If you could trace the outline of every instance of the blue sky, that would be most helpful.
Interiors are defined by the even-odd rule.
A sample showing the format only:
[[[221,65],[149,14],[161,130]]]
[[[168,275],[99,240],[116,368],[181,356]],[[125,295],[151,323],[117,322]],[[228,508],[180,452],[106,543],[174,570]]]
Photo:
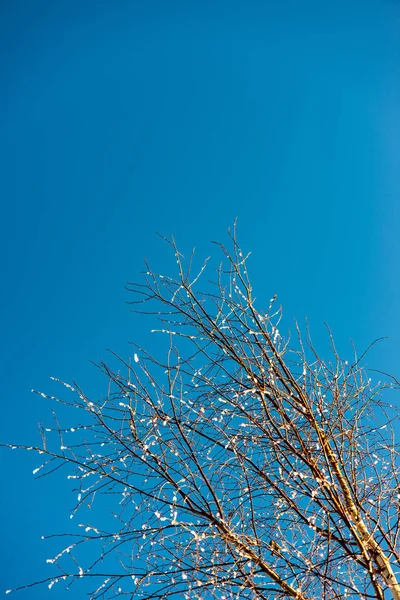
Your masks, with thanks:
[[[36,425],[51,421],[50,402],[29,393],[32,388],[54,393],[50,376],[76,380],[94,395],[105,391],[89,361],[106,358],[106,347],[128,356],[130,339],[153,349],[157,341],[148,334],[149,325],[129,312],[125,282],[139,278],[144,256],[159,270],[172,268],[174,262],[156,233],[173,234],[185,255],[195,245],[200,256],[214,252],[210,240],[226,240],[226,230],[237,216],[239,237],[244,249],[253,251],[250,266],[259,303],[277,293],[287,319],[308,317],[316,340],[325,345],[323,322],[330,323],[342,353],[350,352],[349,337],[362,349],[380,335],[389,337],[372,352],[367,364],[400,375],[398,357],[400,341],[399,229],[400,215],[400,83],[399,4],[393,0],[320,2],[224,1],[45,1],[3,0],[0,9],[0,121],[1,199],[1,257],[2,406],[1,441],[37,442]],[[39,539],[41,535],[72,528],[69,516],[73,501],[63,477],[35,482],[30,472],[39,462],[34,456],[1,452],[4,489],[1,499],[1,587],[6,589],[50,575],[45,561],[57,546]],[[47,590],[33,588],[20,595],[31,600],[45,597]],[[67,597],[60,586],[51,590],[52,598]]]

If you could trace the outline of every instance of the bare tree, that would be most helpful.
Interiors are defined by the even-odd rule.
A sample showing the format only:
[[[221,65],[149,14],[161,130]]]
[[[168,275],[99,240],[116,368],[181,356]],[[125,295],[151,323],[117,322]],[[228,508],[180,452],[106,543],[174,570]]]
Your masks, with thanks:
[[[193,274],[193,256],[186,265],[173,240],[169,242],[176,257],[178,272],[176,279],[148,270],[142,284],[130,284],[135,311],[156,316],[167,341],[165,360],[156,359],[135,346],[132,362],[115,356],[115,367],[102,363],[98,366],[110,380],[106,398],[92,401],[77,385],[62,384],[72,393],[70,400],[53,399],[82,411],[82,421],[70,429],[57,425],[42,432],[42,447],[33,448],[46,457],[38,476],[66,466],[78,493],[75,512],[95,503],[114,512],[114,521],[104,518],[103,526],[89,524],[71,535],[70,544],[51,560],[59,571],[47,581],[49,588],[61,578],[69,584],[80,578],[96,578],[91,598],[104,598],[122,594],[136,599],[258,599],[293,598],[303,600],[372,598],[400,600],[399,565],[399,499],[398,452],[391,423],[396,413],[384,401],[382,390],[392,383],[373,385],[356,357],[350,364],[340,358],[331,337],[332,354],[327,363],[317,353],[308,334],[302,338],[298,329],[295,341],[284,340],[279,331],[281,312],[271,299],[267,312],[257,308],[247,270],[247,259],[231,234],[231,251],[222,246],[223,262],[216,271],[216,282],[198,291],[208,264]]]

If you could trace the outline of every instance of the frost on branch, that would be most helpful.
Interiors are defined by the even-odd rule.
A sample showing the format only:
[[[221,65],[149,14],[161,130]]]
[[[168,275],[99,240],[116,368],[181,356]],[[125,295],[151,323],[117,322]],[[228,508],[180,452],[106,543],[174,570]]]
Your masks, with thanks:
[[[172,240],[178,271],[176,279],[147,270],[144,283],[131,285],[134,310],[159,320],[154,331],[168,342],[164,359],[156,359],[139,347],[130,361],[113,355],[113,364],[100,363],[99,367],[109,380],[107,397],[94,401],[75,385],[64,384],[68,399],[51,398],[81,411],[73,426],[62,428],[55,416],[55,426],[41,432],[44,463],[33,471],[39,477],[51,473],[62,464],[68,468],[67,478],[75,485],[76,504],[70,516],[85,514],[88,506],[102,506],[95,522],[78,522],[69,542],[47,561],[59,570],[47,583],[50,588],[59,580],[71,582],[89,578],[93,581],[92,598],[109,598],[119,595],[140,599],[268,599],[281,598],[314,599],[399,598],[398,510],[399,492],[397,454],[391,422],[395,411],[384,403],[382,383],[374,387],[357,359],[349,363],[340,359],[333,342],[329,362],[319,357],[308,336],[292,342],[283,336],[281,314],[274,296],[265,307],[254,299],[247,269],[248,256],[244,256],[232,235],[230,252],[221,246],[224,262],[215,272],[214,284],[208,284],[209,263],[194,271],[192,256],[187,265]]]

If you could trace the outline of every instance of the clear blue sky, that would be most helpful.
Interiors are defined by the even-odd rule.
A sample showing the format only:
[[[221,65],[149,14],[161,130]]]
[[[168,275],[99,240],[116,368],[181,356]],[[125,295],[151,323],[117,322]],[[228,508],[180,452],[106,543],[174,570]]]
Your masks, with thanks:
[[[352,337],[360,350],[378,336],[390,336],[369,357],[368,364],[400,375],[399,359],[400,335],[399,233],[400,227],[400,4],[395,0],[351,0],[332,2],[201,0],[174,1],[2,0],[0,7],[0,147],[2,216],[1,221],[1,392],[2,400],[1,441],[37,442],[36,424],[51,422],[50,403],[29,393],[32,388],[55,393],[50,376],[76,380],[94,394],[104,391],[89,361],[105,358],[108,346],[128,356],[128,340],[139,340],[151,350],[157,341],[147,333],[148,325],[128,312],[124,282],[138,278],[144,256],[159,270],[175,264],[154,232],[174,234],[184,254],[194,245],[203,256],[212,251],[209,240],[224,240],[227,227],[238,217],[239,237],[245,249],[254,251],[251,266],[258,300],[277,294],[287,317],[308,317],[317,340],[323,340],[323,321],[329,322],[344,352],[351,352],[347,340]],[[74,529],[68,514],[74,502],[62,477],[35,482],[31,473],[39,461],[35,456],[1,452],[4,488],[1,497],[1,586],[4,590],[51,574],[45,561],[58,546],[39,540],[41,534]],[[61,587],[33,589],[19,595],[25,599],[66,598]],[[76,587],[69,596],[83,597],[83,589]]]

